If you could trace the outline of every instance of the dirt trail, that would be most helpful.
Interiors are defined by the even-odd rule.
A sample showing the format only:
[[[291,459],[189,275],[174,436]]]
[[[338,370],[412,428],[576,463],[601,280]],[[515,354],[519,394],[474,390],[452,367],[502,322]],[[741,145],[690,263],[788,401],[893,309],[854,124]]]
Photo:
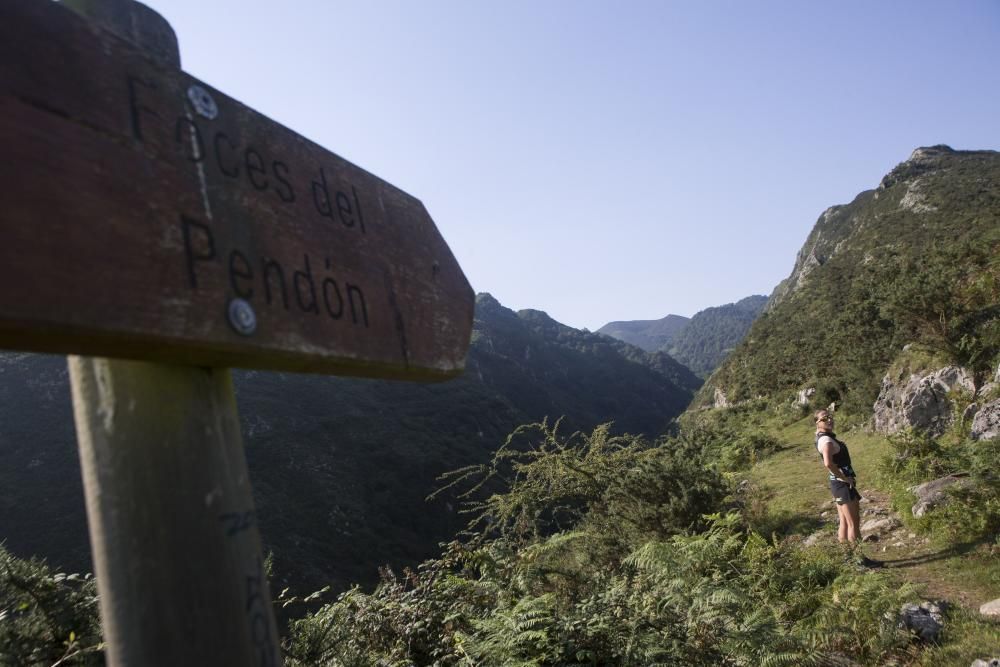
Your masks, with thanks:
[[[897,513],[892,509],[889,495],[874,488],[860,488],[862,494],[861,513],[863,548],[865,555],[882,562],[886,571],[897,578],[900,583],[907,582],[922,587],[925,598],[944,601],[975,611],[986,601],[986,591],[962,581],[963,556],[970,555],[975,558],[977,552],[987,550],[958,546],[944,547],[906,527]],[[832,500],[816,509],[825,523],[823,528],[809,537],[815,543],[834,543],[836,539],[837,513]]]

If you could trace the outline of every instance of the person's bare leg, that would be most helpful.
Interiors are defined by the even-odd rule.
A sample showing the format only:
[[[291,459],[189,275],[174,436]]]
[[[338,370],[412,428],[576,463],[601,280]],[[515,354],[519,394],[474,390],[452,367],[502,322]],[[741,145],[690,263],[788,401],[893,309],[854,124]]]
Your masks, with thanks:
[[[846,517],[848,518],[847,527],[847,540],[852,543],[856,543],[860,541],[860,517],[859,502],[854,500],[844,504]]]
[[[839,521],[838,530],[838,542],[843,543],[847,540],[848,534],[848,527],[849,517],[846,506],[841,504],[837,504],[837,508]]]

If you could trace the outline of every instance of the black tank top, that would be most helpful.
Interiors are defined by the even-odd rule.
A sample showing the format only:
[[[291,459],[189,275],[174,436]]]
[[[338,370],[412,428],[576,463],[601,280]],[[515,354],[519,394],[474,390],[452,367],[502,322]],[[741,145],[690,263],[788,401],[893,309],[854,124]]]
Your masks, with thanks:
[[[851,460],[848,448],[846,444],[838,440],[833,432],[816,433],[815,442],[818,451],[819,441],[822,436],[828,436],[836,442],[840,450],[831,457],[833,463],[841,470],[844,477],[857,477],[852,467]],[[829,479],[837,479],[837,477],[830,472]],[[822,451],[819,454],[822,461]]]

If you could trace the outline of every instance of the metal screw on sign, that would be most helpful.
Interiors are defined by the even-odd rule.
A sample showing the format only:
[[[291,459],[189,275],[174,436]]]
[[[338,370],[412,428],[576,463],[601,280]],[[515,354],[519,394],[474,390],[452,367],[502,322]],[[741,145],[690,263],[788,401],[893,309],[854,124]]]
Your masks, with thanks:
[[[228,308],[228,319],[230,324],[237,333],[246,336],[252,335],[256,330],[257,323],[255,313],[251,305],[244,299],[237,298],[230,301]]]
[[[218,114],[218,108],[215,102],[209,93],[203,87],[196,85],[192,85],[187,92],[187,96],[197,114],[210,120],[214,119]]]

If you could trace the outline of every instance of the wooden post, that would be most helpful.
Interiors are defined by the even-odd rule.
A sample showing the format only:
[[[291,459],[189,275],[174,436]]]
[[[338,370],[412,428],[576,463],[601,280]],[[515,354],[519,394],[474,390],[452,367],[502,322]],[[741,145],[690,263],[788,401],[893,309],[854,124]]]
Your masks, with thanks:
[[[99,592],[102,621],[109,665],[281,665],[280,646],[267,582],[231,378],[228,370],[71,356],[69,367],[92,550]],[[166,21],[144,6],[130,0],[73,0],[66,5],[134,43],[153,57],[180,67],[176,38]]]
[[[69,364],[92,547],[110,665],[279,665],[281,659],[228,367],[235,366],[425,381],[446,380],[462,373],[473,324],[474,294],[461,269],[421,201],[180,70],[176,36],[163,18],[134,0],[47,0],[0,2],[0,181],[6,185],[0,203],[0,347],[71,355]]]
[[[280,665],[280,648],[263,561],[250,484],[229,371],[72,356],[69,365],[90,534],[109,664],[146,666],[173,665]]]

